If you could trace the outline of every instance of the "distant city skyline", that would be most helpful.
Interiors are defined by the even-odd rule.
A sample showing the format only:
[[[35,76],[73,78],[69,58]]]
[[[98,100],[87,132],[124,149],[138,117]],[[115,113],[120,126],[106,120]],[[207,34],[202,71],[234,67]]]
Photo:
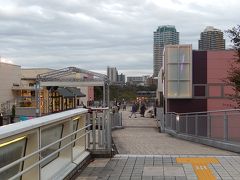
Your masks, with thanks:
[[[0,56],[5,59],[25,68],[32,67],[45,67],[57,69],[72,66],[95,71],[106,71],[107,66],[116,66],[121,74],[122,72],[128,76],[125,70],[131,74],[142,72],[148,72],[147,75],[152,74],[153,68],[153,39],[152,34],[158,26],[169,24],[174,25],[180,34],[180,44],[192,44],[194,49],[198,49],[198,40],[203,29],[208,26],[213,26],[223,32],[228,29],[239,24],[237,13],[240,5],[240,1],[234,0],[227,1],[223,0],[219,1],[215,0],[210,1],[204,0],[200,1],[188,0],[124,0],[120,1],[112,0],[100,0],[96,1],[78,0],[47,1],[43,0],[39,1],[21,0],[0,1]],[[225,35],[227,49],[229,46],[229,40]]]

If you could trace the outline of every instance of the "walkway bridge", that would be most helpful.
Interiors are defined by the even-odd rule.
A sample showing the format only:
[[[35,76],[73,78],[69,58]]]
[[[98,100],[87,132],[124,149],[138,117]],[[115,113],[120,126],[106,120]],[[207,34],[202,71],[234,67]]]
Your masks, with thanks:
[[[156,119],[140,117],[134,118],[128,118],[129,111],[122,111],[123,122],[119,121],[121,118],[118,114],[112,115],[107,108],[97,109],[90,115],[86,109],[77,109],[41,117],[32,120],[0,127],[0,179],[79,179],[83,180],[102,179],[114,180],[123,179],[226,179],[240,179],[240,143],[239,110],[215,112],[187,114],[180,114],[170,113],[166,115],[165,121],[160,117]],[[119,154],[113,156],[112,151],[112,138]],[[167,133],[159,133],[158,125],[161,125],[161,131]],[[113,131],[112,128],[124,126]],[[202,144],[207,144],[218,148],[207,146]],[[100,156],[106,158],[95,158]],[[180,138],[187,139],[188,141],[180,139]],[[190,141],[199,142],[194,143]]]

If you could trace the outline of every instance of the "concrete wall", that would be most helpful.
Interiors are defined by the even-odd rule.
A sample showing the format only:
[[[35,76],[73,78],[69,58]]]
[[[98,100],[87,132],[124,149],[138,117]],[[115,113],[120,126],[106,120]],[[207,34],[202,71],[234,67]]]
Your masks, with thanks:
[[[4,103],[7,101],[12,100],[15,98],[15,94],[14,91],[12,91],[13,84],[18,85],[20,85],[21,75],[21,67],[17,65],[9,64],[0,62],[0,104]]]
[[[28,69],[22,69],[21,72],[22,78],[29,79],[36,79],[36,76],[39,74],[46,73],[52,71],[53,71],[53,69],[45,68],[30,68]]]

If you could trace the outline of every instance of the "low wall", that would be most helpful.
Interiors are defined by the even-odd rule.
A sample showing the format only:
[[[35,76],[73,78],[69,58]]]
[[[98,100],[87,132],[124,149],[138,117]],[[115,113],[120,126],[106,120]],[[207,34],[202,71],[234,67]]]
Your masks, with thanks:
[[[214,147],[221,149],[230,151],[238,153],[240,153],[240,143],[231,142],[227,142],[218,140],[211,139],[197,136],[184,134],[177,133],[173,130],[167,129],[165,129],[165,132],[175,137],[186,140],[202,144]]]
[[[17,117],[22,116],[35,117],[36,115],[36,108],[34,107],[16,107],[16,116],[19,116]]]

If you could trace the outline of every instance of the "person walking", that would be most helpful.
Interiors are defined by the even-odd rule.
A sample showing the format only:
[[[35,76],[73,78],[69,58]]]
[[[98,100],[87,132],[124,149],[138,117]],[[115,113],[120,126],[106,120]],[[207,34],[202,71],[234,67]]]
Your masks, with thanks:
[[[140,109],[141,118],[142,116],[143,118],[146,110],[146,107],[144,103],[142,103]]]
[[[130,119],[132,116],[133,114],[135,118],[137,118],[136,114],[137,110],[137,107],[135,101],[132,106],[131,115],[129,117]]]
[[[4,114],[0,113],[0,126],[3,126],[3,115]]]
[[[123,111],[126,111],[126,105],[127,107],[126,101],[123,101]]]

